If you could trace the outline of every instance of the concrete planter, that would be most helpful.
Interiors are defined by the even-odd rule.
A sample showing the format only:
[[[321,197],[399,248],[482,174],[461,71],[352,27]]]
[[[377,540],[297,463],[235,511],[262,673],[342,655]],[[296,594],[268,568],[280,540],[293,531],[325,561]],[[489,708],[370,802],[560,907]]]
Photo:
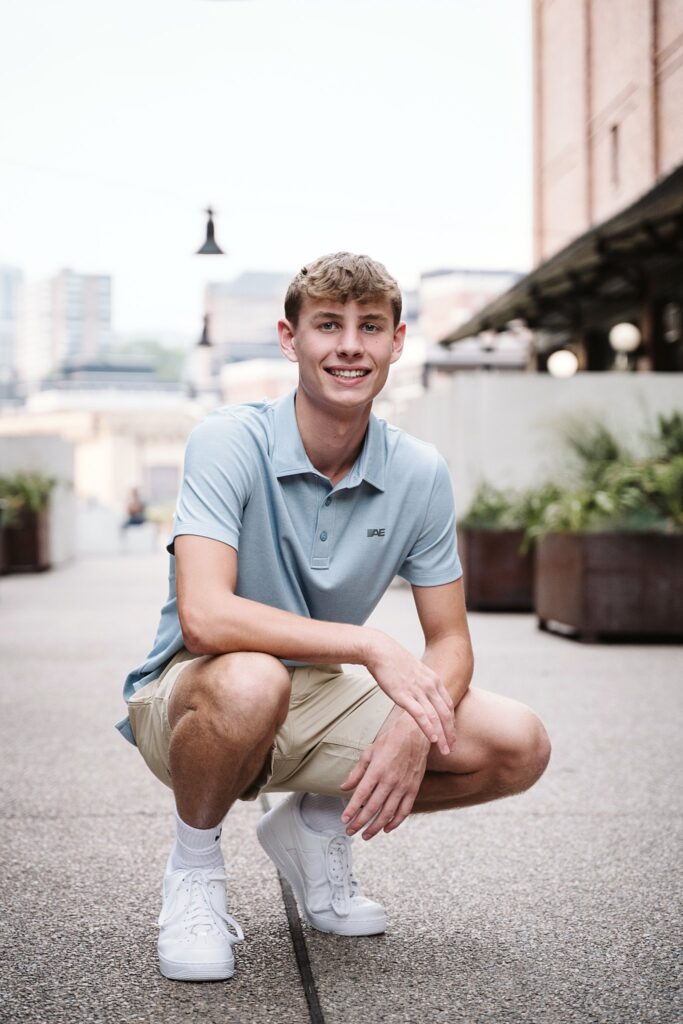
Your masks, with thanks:
[[[525,555],[519,554],[524,534],[523,530],[489,530],[464,528],[458,531],[460,557],[463,567],[466,601],[469,611],[533,611],[533,549]]]
[[[36,512],[24,507],[17,514],[17,523],[11,527],[6,528],[4,537],[5,545],[5,573],[21,572],[41,571],[50,569],[49,525],[49,516],[47,508]]]
[[[535,608],[541,629],[573,634],[585,642],[594,642],[602,638],[683,638],[683,535],[651,533],[605,533],[586,534],[549,534],[537,543],[535,573]]]

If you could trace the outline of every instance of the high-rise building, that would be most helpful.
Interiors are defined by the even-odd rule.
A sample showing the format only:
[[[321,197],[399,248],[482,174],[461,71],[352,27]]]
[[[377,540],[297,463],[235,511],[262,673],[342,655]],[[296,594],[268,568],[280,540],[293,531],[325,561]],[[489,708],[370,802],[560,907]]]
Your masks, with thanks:
[[[18,384],[19,393],[33,393],[43,380],[58,369],[99,360],[107,353],[111,340],[111,280],[110,276],[83,274],[65,268],[51,278],[24,282],[22,272],[11,268],[0,268],[0,367],[7,361]],[[11,312],[5,316],[3,308]]]
[[[19,344],[21,321],[24,280],[22,271],[15,267],[0,264],[0,385],[4,388],[11,383],[15,374],[15,362]]]
[[[99,358],[106,353],[111,341],[111,277],[103,275],[82,274],[65,268],[52,279],[52,325],[55,365]]]

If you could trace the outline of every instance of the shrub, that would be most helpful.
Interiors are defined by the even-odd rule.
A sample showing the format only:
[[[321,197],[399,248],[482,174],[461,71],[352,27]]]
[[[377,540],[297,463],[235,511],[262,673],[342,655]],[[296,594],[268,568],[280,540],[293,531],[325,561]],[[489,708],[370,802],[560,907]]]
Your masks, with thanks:
[[[498,489],[485,482],[481,483],[461,524],[464,528],[526,530],[521,553],[525,553],[532,543],[547,533],[560,532],[644,531],[683,532],[683,414],[675,412],[670,415],[657,415],[657,430],[647,438],[650,454],[638,459],[598,420],[572,421],[562,431],[564,446],[575,459],[569,483],[561,484],[551,481],[522,492]]]
[[[24,508],[28,509],[34,512],[38,512],[47,506],[50,494],[56,483],[55,479],[36,472],[18,472],[12,475],[0,476],[0,495],[5,513],[4,518],[6,526],[10,527],[17,521],[17,517]]]

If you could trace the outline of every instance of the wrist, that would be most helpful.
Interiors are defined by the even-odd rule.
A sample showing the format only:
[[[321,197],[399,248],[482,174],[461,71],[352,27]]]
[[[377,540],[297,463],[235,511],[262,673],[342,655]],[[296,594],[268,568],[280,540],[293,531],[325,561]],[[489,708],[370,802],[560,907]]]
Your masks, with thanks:
[[[376,739],[386,733],[393,732],[395,736],[409,739],[413,743],[417,743],[426,756],[429,752],[432,745],[410,714],[396,704],[385,720],[377,735]]]
[[[360,627],[362,631],[361,644],[361,658],[360,663],[365,665],[371,672],[381,660],[383,646],[387,638],[386,634],[379,630],[367,627]]]

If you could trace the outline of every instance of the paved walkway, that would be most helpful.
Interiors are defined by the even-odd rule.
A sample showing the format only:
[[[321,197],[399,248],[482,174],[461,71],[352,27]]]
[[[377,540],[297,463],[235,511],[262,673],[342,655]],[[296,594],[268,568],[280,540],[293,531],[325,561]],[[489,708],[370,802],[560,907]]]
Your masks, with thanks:
[[[391,924],[385,937],[346,939],[303,931],[322,1014],[326,1023],[464,1021],[474,1024],[649,1024],[682,1020],[674,991],[679,907],[676,890],[681,828],[681,650],[672,646],[585,646],[537,632],[532,616],[471,615],[479,685],[526,700],[543,716],[555,745],[551,767],[535,790],[506,802],[409,820],[394,836],[381,836],[359,849],[356,860],[365,888],[387,906]],[[232,882],[231,907],[249,940],[237,948],[238,970],[231,982],[199,985],[170,983],[156,971],[155,940],[161,878],[172,834],[170,796],[112,727],[122,710],[120,688],[124,674],[149,648],[165,589],[164,556],[135,554],[115,560],[83,562],[50,574],[0,579],[0,801],[2,874],[0,880],[0,1021],[141,1024],[306,1023],[310,1018],[276,874],[254,838],[257,804],[240,804],[228,819],[223,842]],[[419,633],[408,589],[392,589],[373,619],[419,652]]]

